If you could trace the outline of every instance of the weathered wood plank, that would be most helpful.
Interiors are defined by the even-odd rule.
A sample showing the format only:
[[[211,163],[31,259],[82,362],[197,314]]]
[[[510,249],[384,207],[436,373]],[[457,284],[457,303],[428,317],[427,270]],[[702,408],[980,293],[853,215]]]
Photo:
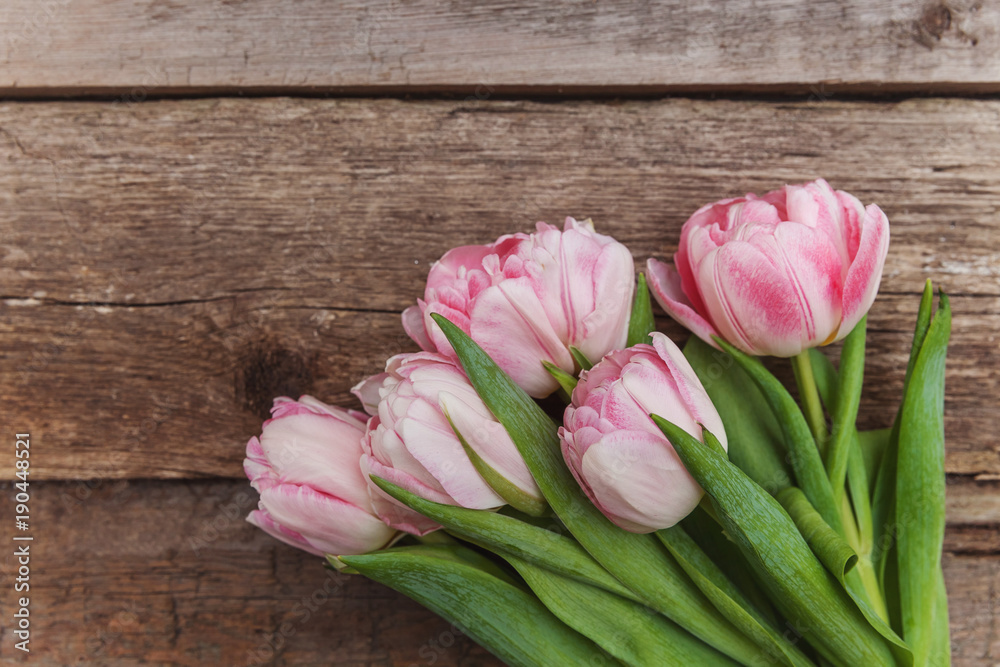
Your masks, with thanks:
[[[869,2],[858,0],[727,2],[663,0],[634,3],[472,1],[440,2],[286,0],[263,7],[250,3],[141,0],[51,0],[6,2],[0,17],[0,93],[36,95],[72,92],[114,91],[129,99],[175,91],[264,90],[402,91],[443,90],[473,96],[508,91],[543,93],[635,91],[762,89],[810,91],[821,97],[837,91],[997,91],[1000,79],[1000,7],[976,0]]]
[[[40,665],[148,663],[190,665],[400,665],[427,664],[470,667],[500,664],[439,619],[387,589],[357,577],[326,574],[318,559],[278,543],[242,521],[257,499],[247,483],[232,481],[178,482],[124,481],[89,484],[79,482],[32,484],[33,535],[31,573],[32,663]],[[1000,657],[996,628],[999,544],[994,539],[992,551],[945,555],[955,660],[957,666],[991,664]],[[0,612],[6,620],[12,615],[14,560],[6,555],[0,559]],[[0,660],[13,661],[12,637],[7,622],[0,631]],[[13,510],[10,486],[0,484],[0,515],[11,516]],[[948,532],[949,543],[966,527],[951,525]]]
[[[408,665],[436,658],[433,664],[470,667],[502,664],[444,622],[409,600],[363,578],[328,573],[319,559],[279,544],[242,520],[256,502],[256,494],[245,485],[233,482],[173,483],[126,482],[95,485],[81,483],[33,484],[30,577],[31,663],[41,665],[97,664],[248,665]],[[10,624],[15,605],[13,586],[18,564],[7,549],[0,561],[0,611],[5,619],[0,632],[0,661],[16,663]],[[6,516],[13,516],[12,488],[5,484],[0,504]]]
[[[128,307],[44,305],[0,305],[0,336],[4,351],[0,363],[5,381],[0,397],[11,416],[5,427],[9,433],[29,431],[42,446],[32,462],[33,475],[46,479],[241,476],[244,444],[258,429],[273,396],[308,392],[348,407],[356,404],[348,389],[363,377],[379,371],[389,355],[417,349],[403,333],[397,314],[302,307],[282,301],[287,295],[244,293],[225,300],[152,307]],[[992,432],[1000,365],[992,343],[985,340],[1000,311],[1000,298],[984,298],[954,297],[956,316],[948,370],[947,428],[947,469],[954,474],[1000,473],[1000,457]],[[882,295],[871,314],[870,355],[860,424],[871,428],[889,425],[897,406],[917,302],[916,295]],[[681,342],[687,333],[665,318],[660,328]],[[3,459],[3,478],[14,479],[13,459]]]
[[[453,103],[274,99],[159,102],[129,107],[104,103],[0,104],[0,315],[2,398],[18,430],[29,427],[47,448],[33,467],[40,478],[238,476],[242,447],[272,393],[311,391],[335,401],[348,401],[347,389],[391,354],[410,349],[395,315],[418,296],[429,263],[452,245],[482,241],[569,213],[588,217],[629,245],[638,259],[673,251],[683,219],[703,202],[823,175],[836,185],[884,206],[893,222],[893,240],[880,299],[874,309],[863,425],[884,426],[895,408],[920,286],[930,276],[955,296],[956,320],[948,377],[948,470],[956,474],[1000,473],[1000,450],[991,434],[1000,368],[995,336],[1000,322],[1000,276],[997,241],[1000,230],[1000,102],[930,99],[896,104],[833,103],[817,104],[673,101],[617,104]]]
[[[913,293],[930,276],[954,293],[1000,295],[1000,212],[1000,102],[932,99],[896,103],[781,103],[673,100],[645,103],[466,103],[371,100],[214,100],[154,102],[130,107],[106,103],[0,104],[0,227],[5,255],[0,274],[5,295],[79,302],[156,303],[228,297],[243,290],[276,289],[307,306],[400,310],[410,303],[428,265],[451,245],[483,241],[544,219],[558,223],[566,214],[590,218],[629,245],[639,260],[673,251],[682,222],[704,202],[819,176],[888,211],[894,235],[883,290]]]

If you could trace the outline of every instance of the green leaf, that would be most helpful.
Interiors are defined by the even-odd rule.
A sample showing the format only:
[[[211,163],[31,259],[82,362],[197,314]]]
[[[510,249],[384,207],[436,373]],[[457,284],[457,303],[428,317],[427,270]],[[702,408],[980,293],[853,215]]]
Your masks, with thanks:
[[[823,657],[836,665],[896,665],[892,652],[879,633],[874,630],[845,591],[814,555],[792,520],[777,501],[735,466],[672,423],[654,415],[653,419],[672,443],[686,468],[712,498],[730,536],[757,573],[781,612]]]
[[[469,444],[456,427],[448,412],[446,404],[442,400],[442,406],[445,417],[462,446],[474,468],[492,489],[508,504],[520,511],[532,516],[543,516],[548,512],[548,506],[544,501],[536,498],[523,491],[490,466]]]
[[[577,378],[558,367],[547,360],[543,360],[542,363],[545,368],[559,384],[561,389],[565,394],[565,399],[570,400],[573,392],[578,382]]]
[[[902,409],[902,404],[894,421],[882,462],[877,474],[872,502],[872,514],[875,531],[875,549],[874,558],[877,571],[882,581],[886,600],[891,610],[898,606],[898,600],[894,600],[886,588],[886,566],[891,553],[895,552],[896,538],[896,485],[900,420]],[[903,396],[906,396],[913,368],[930,326],[933,302],[933,285],[929,279],[925,284],[918,311],[913,340],[904,379]]]
[[[680,526],[714,562],[724,564],[726,575],[764,616],[772,627],[784,629],[784,623],[780,618],[771,601],[760,587],[751,569],[734,542],[729,539],[724,532],[720,523],[711,516],[700,504],[695,510],[681,521]],[[711,512],[715,510],[710,496],[704,496],[702,503],[711,507]]]
[[[691,336],[683,351],[720,415],[727,435],[729,459],[761,486],[773,494],[792,484],[792,472],[785,461],[786,454],[782,446],[782,430],[768,404],[754,382],[734,361],[729,355],[707,344],[696,336]]]
[[[885,593],[876,569],[873,519],[869,494],[870,487],[859,437],[855,428],[851,426],[851,436],[848,446],[848,461],[847,478],[849,486],[851,507],[854,511],[853,519],[844,508],[844,524],[850,544],[858,556],[857,566],[840,579],[848,593],[874,628],[892,644],[898,661],[905,665],[911,665],[913,661],[912,653],[890,624],[889,606],[886,601]],[[820,352],[810,356],[818,387],[824,403],[831,412],[836,413],[837,408],[839,380],[835,369],[827,357]]]
[[[904,639],[912,646],[917,665],[928,664],[935,636],[935,601],[945,524],[944,426],[943,422],[945,361],[951,325],[951,312],[948,297],[942,291],[939,298],[939,305],[914,364],[903,402],[899,424],[896,501],[900,604]]]
[[[435,542],[391,547],[373,552],[370,554],[401,554],[409,556],[427,556],[473,567],[513,586],[527,590],[523,583],[513,577],[495,561],[485,555],[470,548],[449,537],[450,542]],[[347,563],[343,558],[337,557],[342,562]]]
[[[460,562],[447,555],[440,557],[426,552],[390,551],[342,557],[342,560],[366,576],[410,597],[447,620],[508,664],[520,667],[549,667],[553,665],[585,665],[603,654],[610,663],[611,659],[595,644],[560,621],[533,595],[472,565]]]
[[[655,322],[653,314],[651,300],[644,274],[640,273],[629,322],[628,333],[626,347],[630,347],[642,343],[651,343],[650,335],[655,329]]]
[[[935,611],[934,624],[935,631],[931,644],[928,664],[945,667],[950,666],[951,662],[950,630],[947,597],[943,573],[939,570],[936,583]]]
[[[854,436],[858,410],[860,402],[864,373],[867,321],[867,314],[846,337],[841,352],[837,398],[834,411],[830,444],[827,450],[826,465],[835,499],[839,499],[843,495],[851,440]]]
[[[729,656],[743,660],[762,655],[761,650],[727,621],[703,595],[653,536],[630,533],[615,526],[594,506],[582,491],[563,460],[556,425],[548,415],[493,362],[485,352],[460,329],[439,314],[433,314],[434,318],[452,345],[475,389],[499,422],[505,426],[549,504],[577,540],[603,567],[651,606],[707,643]]]
[[[610,654],[628,665],[639,667],[654,665],[685,667],[692,665],[734,665],[738,664],[705,644],[663,616],[646,607],[608,592],[559,575],[516,557],[509,557],[508,560],[544,604],[566,624],[592,640]]]
[[[842,583],[846,574],[857,564],[858,556],[854,551],[819,515],[798,487],[789,487],[778,493],[776,498],[792,519],[813,552],[830,573]]]
[[[523,522],[515,518],[501,514],[436,503],[422,498],[374,475],[372,481],[396,500],[444,526],[449,531],[503,556],[512,555],[571,578],[590,584],[631,599],[639,598],[605,570],[573,539],[557,532]],[[549,520],[555,529],[560,527],[554,518]]]
[[[772,626],[764,614],[742,592],[683,529],[679,524],[670,528],[658,531],[657,536],[701,590],[732,623],[765,650],[770,655],[772,663],[788,665],[792,667],[802,667],[814,665],[807,657]]]
[[[577,365],[583,370],[590,370],[594,364],[588,359],[584,353],[574,346],[570,346],[569,350]]]
[[[782,384],[767,370],[759,360],[744,353],[715,336],[716,342],[734,359],[756,384],[776,416],[783,433],[785,445],[790,457],[798,484],[809,500],[826,522],[841,534],[843,529],[830,484],[811,431],[798,405]]]
[[[933,286],[929,278],[925,283],[918,309],[918,313],[913,340],[903,383],[908,384],[911,377],[921,349],[928,334],[932,318],[933,294]]]
[[[863,464],[869,483],[869,495],[874,494],[874,487],[884,454],[888,447],[891,431],[891,427],[858,432],[859,446],[861,451]]]

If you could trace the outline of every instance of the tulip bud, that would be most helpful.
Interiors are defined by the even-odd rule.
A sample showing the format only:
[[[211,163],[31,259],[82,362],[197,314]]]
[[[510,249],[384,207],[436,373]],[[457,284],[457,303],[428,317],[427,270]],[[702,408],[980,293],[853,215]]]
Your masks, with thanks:
[[[370,419],[367,432],[362,441],[363,453],[361,464],[365,476],[376,475],[430,501],[476,509],[495,509],[506,504],[476,470],[456,433],[460,433],[468,446],[494,471],[523,493],[541,502],[542,496],[524,462],[506,431],[484,404],[462,370],[445,356],[425,352],[398,355],[388,360],[385,373],[372,377],[356,386],[354,392],[366,406],[377,405],[377,413]],[[374,484],[370,484],[371,499],[378,515],[391,526],[421,536],[438,528],[437,524],[391,498]]]
[[[559,386],[542,365],[543,360],[575,375],[576,369],[569,347],[576,347],[591,361],[625,345],[634,285],[634,263],[627,248],[608,236],[596,234],[591,224],[567,218],[564,230],[539,222],[536,233],[503,236],[490,245],[457,247],[444,255],[430,270],[424,298],[403,313],[404,329],[424,350],[440,352],[455,360],[454,352],[440,328],[431,318],[431,313],[440,313],[474,339],[517,384],[536,399],[550,395]]]
[[[647,272],[652,293],[666,312],[709,344],[715,345],[711,337],[715,334],[749,354],[791,357],[813,347],[829,344],[845,337],[865,315],[875,299],[889,243],[889,223],[884,213],[876,205],[863,206],[853,195],[832,189],[823,179],[801,185],[789,185],[760,197],[750,194],[740,198],[723,200],[700,208],[683,226],[679,248],[673,259],[677,270],[650,258]]]
[[[364,414],[329,406],[309,396],[303,396],[297,401],[284,397],[275,399],[271,418],[264,423],[261,436],[251,438],[248,443],[244,469],[253,486],[260,494],[259,510],[252,511],[247,520],[279,540],[316,555],[330,554],[339,555],[361,554],[382,548],[393,538],[395,531],[386,525],[375,515],[367,489],[368,484],[360,469],[361,439],[365,430]]]
[[[702,424],[727,447],[726,435],[719,415],[689,363],[671,340],[661,333],[652,333],[653,345],[641,344],[608,355],[590,370],[583,372],[564,416],[564,426],[559,430],[565,462],[591,501],[615,524],[631,532],[646,533],[672,526],[686,516],[699,504],[703,491],[684,467],[671,444],[648,415],[656,413],[701,440]]]

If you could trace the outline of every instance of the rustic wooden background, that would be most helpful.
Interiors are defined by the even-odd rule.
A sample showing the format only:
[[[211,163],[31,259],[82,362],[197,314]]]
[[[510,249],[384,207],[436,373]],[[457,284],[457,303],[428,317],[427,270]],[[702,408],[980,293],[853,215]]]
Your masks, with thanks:
[[[893,239],[880,296],[872,311],[863,423],[887,426],[897,402],[918,292],[928,277],[951,293],[956,314],[947,378],[948,527],[945,560],[956,665],[1000,663],[1000,456],[995,423],[1000,402],[1000,4],[978,0],[661,1],[657,2],[415,0],[230,2],[223,0],[6,0],[0,10],[0,354],[2,415],[0,524],[5,541],[13,534],[13,433],[31,433],[32,653],[25,661],[10,632],[16,562],[0,548],[0,662],[39,664],[496,665],[495,659],[417,605],[364,579],[327,575],[317,560],[277,543],[242,521],[257,500],[240,471],[244,446],[275,394],[308,392],[349,405],[348,388],[393,353],[413,349],[399,326],[399,312],[418,296],[428,265],[446,249],[570,215],[589,218],[630,246],[639,261],[673,252],[682,221],[705,201],[821,177],[888,212]]]

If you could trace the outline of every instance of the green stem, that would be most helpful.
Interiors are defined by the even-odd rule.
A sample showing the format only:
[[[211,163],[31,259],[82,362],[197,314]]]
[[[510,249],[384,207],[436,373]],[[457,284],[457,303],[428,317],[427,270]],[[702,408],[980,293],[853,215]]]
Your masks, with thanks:
[[[808,351],[805,351],[791,358],[792,364],[803,410],[819,451],[823,454],[826,446],[827,436],[826,421],[815,380]]]
[[[841,517],[844,528],[845,538],[854,550],[858,557],[858,561],[852,571],[847,575],[848,583],[854,577],[855,584],[859,584],[874,612],[880,616],[885,622],[889,622],[888,612],[876,574],[872,560],[871,540],[864,532],[861,525],[864,521],[857,521],[850,502],[846,496],[842,496],[840,502]]]

